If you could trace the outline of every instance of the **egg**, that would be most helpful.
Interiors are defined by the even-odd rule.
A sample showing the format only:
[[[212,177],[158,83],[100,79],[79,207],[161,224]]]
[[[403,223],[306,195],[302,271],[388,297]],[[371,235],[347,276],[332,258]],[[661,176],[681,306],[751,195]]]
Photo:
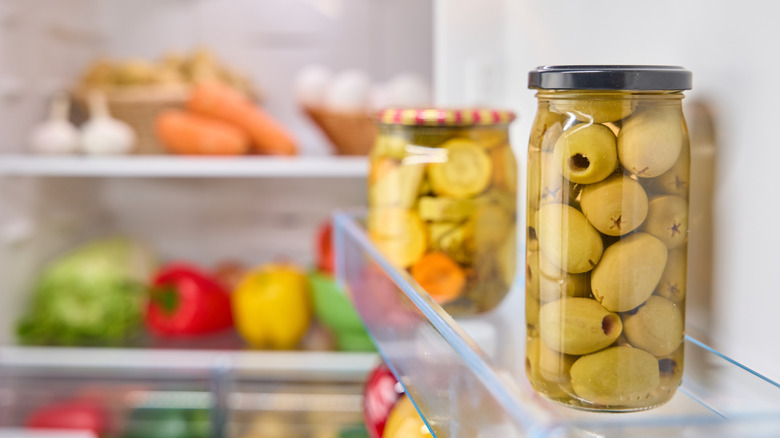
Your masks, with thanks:
[[[299,71],[294,80],[294,91],[296,100],[303,106],[308,107],[319,107],[324,104],[326,91],[329,87],[333,74],[327,67],[316,64],[312,64]]]
[[[370,77],[365,73],[359,70],[346,70],[336,75],[331,82],[327,90],[325,97],[325,106],[330,110],[338,112],[361,112],[366,111],[368,106],[372,85]]]
[[[386,90],[390,105],[404,107],[420,107],[433,105],[431,88],[427,80],[423,76],[413,73],[402,73],[392,78],[386,86]]]

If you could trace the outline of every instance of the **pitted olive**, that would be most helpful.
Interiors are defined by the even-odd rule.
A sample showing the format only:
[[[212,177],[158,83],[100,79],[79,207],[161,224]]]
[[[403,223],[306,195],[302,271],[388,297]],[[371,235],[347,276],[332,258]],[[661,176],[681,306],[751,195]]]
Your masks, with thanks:
[[[634,347],[640,348],[656,356],[668,355],[680,347],[683,339],[683,331],[684,327],[682,314],[675,304],[668,299],[657,296],[651,296],[646,303],[633,312],[625,313],[622,317],[625,336]]]
[[[677,248],[687,242],[688,234],[688,202],[683,198],[678,196],[668,195],[652,197],[649,202],[649,207],[647,217],[643,229],[666,244],[669,249]]]
[[[565,178],[574,183],[587,184],[592,184],[602,180],[608,176],[616,169],[618,162],[615,136],[609,128],[599,124],[579,124],[565,131],[556,142],[553,154],[555,164]]]
[[[654,356],[640,349],[623,346],[616,346],[605,350],[583,356],[576,360],[570,370],[571,380],[575,393],[584,400],[594,404],[617,407],[626,406],[640,406],[646,404],[660,383],[660,377],[658,361]]]
[[[679,108],[653,107],[636,112],[624,122],[618,136],[617,143],[618,155],[623,166],[631,173],[642,178],[652,178],[660,175],[669,170],[677,161],[685,139],[684,125],[682,113]]]
[[[659,282],[667,261],[668,253],[666,246],[659,240],[649,234],[640,232],[631,235],[610,246],[605,250],[601,260],[591,274],[591,289],[594,296],[606,309],[616,312],[625,312],[633,309],[644,303],[653,292]]]
[[[630,178],[620,175],[614,175],[596,184],[585,186],[582,191],[580,201],[583,213],[590,223],[599,231],[604,234],[614,236],[622,235],[632,231],[640,226],[647,216],[648,208],[648,197],[640,184]]]
[[[568,205],[562,204],[548,204],[541,207],[537,213],[535,221],[537,225],[536,229],[540,250],[551,262],[570,273],[584,273],[594,268],[601,257],[603,249],[601,236],[580,211]]]
[[[579,355],[591,353],[607,347],[617,339],[622,330],[622,323],[618,315],[605,309],[594,300],[585,298],[567,298],[547,303],[541,307],[539,315],[539,330],[542,341],[553,350],[566,354]]]

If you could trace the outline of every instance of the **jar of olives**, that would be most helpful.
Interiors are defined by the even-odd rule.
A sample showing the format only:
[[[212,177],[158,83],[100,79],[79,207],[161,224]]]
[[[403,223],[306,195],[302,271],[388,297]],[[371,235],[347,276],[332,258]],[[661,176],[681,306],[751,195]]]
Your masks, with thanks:
[[[476,314],[495,308],[509,290],[515,274],[516,258],[516,211],[517,177],[516,161],[509,143],[508,126],[516,117],[509,111],[470,109],[434,109],[388,109],[380,113],[378,119],[379,134],[370,156],[367,229],[373,242],[388,260],[399,268],[408,271],[416,282],[452,315]]]
[[[677,66],[554,66],[537,68],[529,73],[529,88],[537,89],[538,111],[532,129],[528,150],[526,268],[527,375],[534,388],[548,399],[579,409],[616,412],[648,409],[670,400],[682,378],[688,221],[689,141],[681,105],[682,91],[691,89],[691,73]]]

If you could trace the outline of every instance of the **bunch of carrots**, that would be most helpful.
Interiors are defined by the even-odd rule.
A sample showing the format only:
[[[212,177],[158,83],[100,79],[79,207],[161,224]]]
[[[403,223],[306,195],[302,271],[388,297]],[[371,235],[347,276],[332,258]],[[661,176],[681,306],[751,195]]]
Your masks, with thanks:
[[[241,155],[251,153],[275,155],[296,155],[297,148],[294,138],[277,120],[238,91],[225,84],[214,82],[205,82],[194,86],[185,110],[172,109],[163,111],[156,117],[156,132],[159,140],[170,153],[192,155]]]

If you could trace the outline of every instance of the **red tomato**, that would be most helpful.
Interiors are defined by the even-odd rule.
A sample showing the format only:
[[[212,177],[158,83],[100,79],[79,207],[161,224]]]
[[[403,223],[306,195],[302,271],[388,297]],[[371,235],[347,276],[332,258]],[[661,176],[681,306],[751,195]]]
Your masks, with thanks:
[[[37,429],[61,429],[90,431],[97,436],[105,435],[108,430],[108,414],[100,405],[86,400],[66,400],[36,409],[27,419],[25,427]]]
[[[371,438],[381,438],[389,415],[391,411],[399,399],[403,394],[403,389],[393,374],[384,364],[379,364],[369,375],[364,390],[364,420],[368,431]]]
[[[333,275],[335,267],[335,257],[332,239],[333,230],[331,222],[328,221],[320,225],[317,235],[317,268],[320,270]]]

